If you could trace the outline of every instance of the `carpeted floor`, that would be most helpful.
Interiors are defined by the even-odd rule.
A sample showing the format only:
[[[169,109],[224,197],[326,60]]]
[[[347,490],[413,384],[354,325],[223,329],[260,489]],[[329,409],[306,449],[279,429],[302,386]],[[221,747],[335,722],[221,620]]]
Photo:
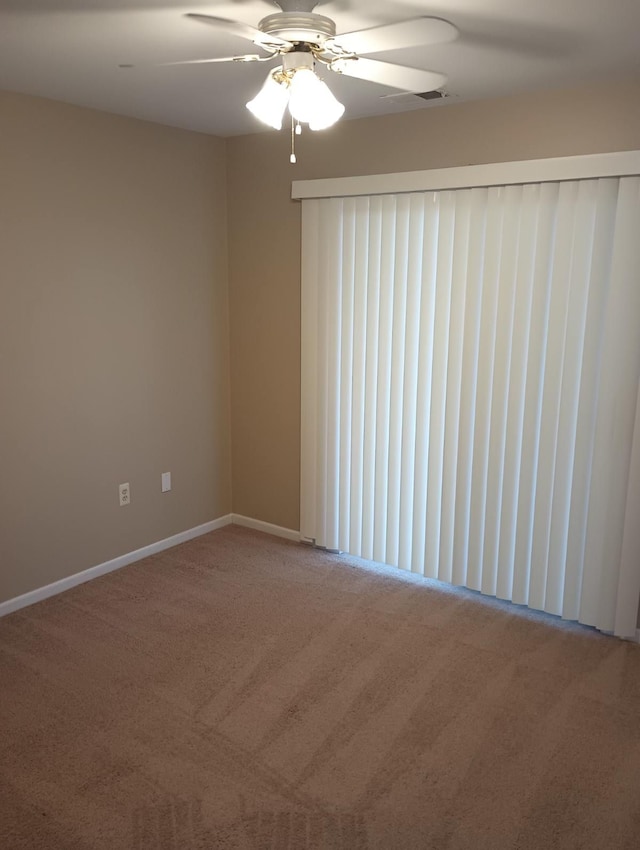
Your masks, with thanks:
[[[0,620],[0,847],[4,850],[124,850],[216,848],[239,850],[414,848],[493,850],[637,850],[640,846],[640,647],[462,591],[455,591],[236,527],[228,527],[126,568]]]

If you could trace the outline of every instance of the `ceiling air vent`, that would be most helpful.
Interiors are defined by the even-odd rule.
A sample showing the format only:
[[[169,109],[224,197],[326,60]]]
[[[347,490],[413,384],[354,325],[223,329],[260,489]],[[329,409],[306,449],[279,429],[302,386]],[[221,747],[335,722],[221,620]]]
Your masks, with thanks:
[[[419,93],[410,93],[406,92],[400,93],[391,93],[380,98],[392,104],[402,105],[415,104],[418,99],[426,102],[438,100],[451,97],[446,91],[435,90]]]
[[[424,100],[431,100],[438,99],[446,97],[446,95],[443,91],[434,90],[425,92],[421,93],[416,93],[412,96],[418,97]]]

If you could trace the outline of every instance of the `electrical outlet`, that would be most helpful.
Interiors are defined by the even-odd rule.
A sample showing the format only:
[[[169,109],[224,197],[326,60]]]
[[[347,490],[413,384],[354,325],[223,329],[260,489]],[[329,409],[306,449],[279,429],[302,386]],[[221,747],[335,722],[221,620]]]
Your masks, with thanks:
[[[130,492],[130,487],[129,483],[124,483],[119,485],[119,502],[120,506],[129,505],[131,497]]]
[[[171,472],[165,472],[161,474],[161,490],[163,493],[171,490]]]

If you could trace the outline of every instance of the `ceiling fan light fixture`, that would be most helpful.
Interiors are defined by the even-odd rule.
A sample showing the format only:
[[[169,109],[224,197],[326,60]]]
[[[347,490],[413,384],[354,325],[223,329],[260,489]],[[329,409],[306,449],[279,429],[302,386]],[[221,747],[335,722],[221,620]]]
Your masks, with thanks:
[[[439,18],[422,15],[360,30],[337,34],[335,20],[313,12],[320,0],[275,0],[272,4],[282,9],[262,19],[256,27],[242,22],[200,13],[187,13],[186,17],[215,28],[220,32],[244,39],[259,47],[268,55],[251,54],[163,63],[170,65],[196,65],[225,62],[244,63],[266,61],[279,57],[281,65],[270,72],[260,91],[246,106],[260,121],[275,129],[281,130],[287,104],[291,113],[292,141],[300,130],[301,122],[307,124],[312,131],[321,130],[332,125],[342,117],[345,109],[315,72],[316,62],[333,72],[385,86],[407,94],[414,93],[424,98],[426,92],[441,91],[447,79],[443,73],[368,58],[368,54],[432,45],[452,41],[460,34],[454,24]]]
[[[333,125],[341,118],[345,111],[345,106],[340,102],[336,98],[324,82],[320,81],[321,88],[318,91],[318,97],[316,101],[316,108],[314,116],[309,122],[309,127],[312,131],[323,130]]]
[[[259,120],[275,129],[281,130],[283,117],[289,99],[289,92],[286,85],[277,81],[275,76],[282,71],[281,66],[269,72],[262,87],[255,97],[245,105]]]
[[[316,74],[311,68],[299,68],[294,73],[289,86],[289,109],[291,114],[297,121],[308,124],[311,130],[317,130],[324,129],[334,124],[344,114],[345,108],[334,96],[327,85]]]

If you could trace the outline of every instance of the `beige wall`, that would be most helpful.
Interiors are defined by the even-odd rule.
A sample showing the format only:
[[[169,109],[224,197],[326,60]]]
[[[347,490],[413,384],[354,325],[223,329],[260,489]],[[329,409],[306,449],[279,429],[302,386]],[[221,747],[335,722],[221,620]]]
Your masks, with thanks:
[[[0,602],[227,513],[230,509],[228,321],[225,142],[210,137],[18,95],[0,95]],[[125,508],[118,507],[118,483],[130,482],[133,502]],[[160,473],[169,469],[174,477],[172,493],[160,493]]]
[[[331,131],[301,137],[298,166],[289,166],[287,133],[265,133],[226,141],[20,95],[0,93],[0,554],[0,602],[229,512],[234,511],[291,528],[298,528],[300,348],[299,329],[300,206],[289,199],[291,179],[388,172],[484,162],[640,148],[640,82],[441,107],[383,118],[343,122]],[[231,415],[229,408],[229,341],[227,287],[227,216],[231,299]],[[117,484],[131,482],[132,505],[118,507]],[[173,472],[173,492],[160,494],[160,472]]]
[[[228,140],[228,161],[233,477],[233,511],[290,528],[299,528],[299,466],[300,342],[299,335],[300,205],[290,200],[290,180],[389,172],[640,148],[640,80],[574,90],[541,93],[491,101],[444,105],[394,116],[342,122],[330,131],[301,137],[296,167],[288,163],[288,133],[265,133]]]

